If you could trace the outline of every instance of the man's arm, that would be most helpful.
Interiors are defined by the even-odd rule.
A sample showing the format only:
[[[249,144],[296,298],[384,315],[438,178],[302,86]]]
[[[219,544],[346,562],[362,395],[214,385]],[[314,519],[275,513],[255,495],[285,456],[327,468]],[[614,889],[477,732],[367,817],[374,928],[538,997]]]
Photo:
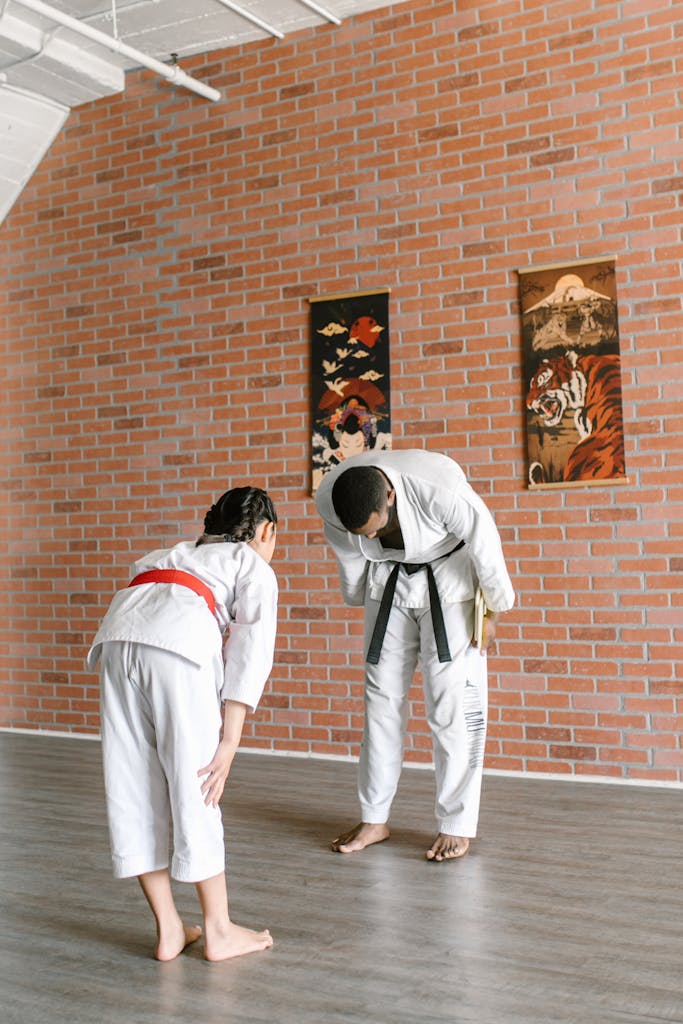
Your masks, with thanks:
[[[500,536],[492,515],[483,501],[465,480],[460,480],[453,489],[445,506],[445,527],[454,535],[466,541],[470,558],[489,613],[505,612],[514,606],[514,591],[504,558]],[[495,633],[495,621],[488,623]]]
[[[332,549],[337,561],[342,595],[345,604],[352,606],[363,606],[368,565],[365,556],[361,553],[356,538],[343,528],[334,510],[331,497],[332,481],[329,476],[324,477],[316,493],[315,499],[317,509],[323,521],[325,536]]]
[[[358,549],[353,537],[347,531],[326,522],[324,526],[324,533],[336,557],[339,572],[340,586],[344,602],[350,606],[360,606],[364,604],[368,563],[365,557]]]

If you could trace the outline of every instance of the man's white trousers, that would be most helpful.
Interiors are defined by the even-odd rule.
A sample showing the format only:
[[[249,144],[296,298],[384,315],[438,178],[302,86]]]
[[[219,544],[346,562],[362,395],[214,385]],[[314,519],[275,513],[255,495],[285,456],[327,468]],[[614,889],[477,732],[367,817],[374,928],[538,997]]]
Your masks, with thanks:
[[[471,645],[473,621],[473,600],[461,603],[442,605],[452,662],[438,662],[430,609],[392,605],[379,663],[375,665],[366,664],[365,707],[365,727],[359,766],[359,796],[363,822],[387,823],[401,770],[408,709],[408,694],[418,662],[422,671],[427,719],[432,735],[436,782],[436,817],[439,832],[473,838],[477,832],[487,717],[487,658]],[[379,602],[367,597],[365,611],[365,647],[367,651],[379,608]]]
[[[173,825],[173,854],[169,873],[178,880],[195,883],[225,871],[224,835],[220,809],[205,806],[198,771],[210,763],[218,745],[221,722],[219,690],[222,683],[222,666],[218,663],[200,667],[167,650],[125,641],[103,643],[101,658],[101,718],[103,762],[113,866],[115,877],[134,876],[169,867],[169,829]]]

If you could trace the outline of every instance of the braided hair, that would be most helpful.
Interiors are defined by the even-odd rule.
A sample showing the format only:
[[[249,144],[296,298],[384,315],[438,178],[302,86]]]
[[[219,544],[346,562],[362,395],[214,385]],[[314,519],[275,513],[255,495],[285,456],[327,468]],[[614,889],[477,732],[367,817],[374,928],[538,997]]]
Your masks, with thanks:
[[[232,489],[226,492],[211,506],[204,519],[204,534],[196,541],[196,546],[217,541],[248,542],[254,539],[256,529],[262,521],[277,523],[277,513],[270,497],[264,490],[249,485]]]

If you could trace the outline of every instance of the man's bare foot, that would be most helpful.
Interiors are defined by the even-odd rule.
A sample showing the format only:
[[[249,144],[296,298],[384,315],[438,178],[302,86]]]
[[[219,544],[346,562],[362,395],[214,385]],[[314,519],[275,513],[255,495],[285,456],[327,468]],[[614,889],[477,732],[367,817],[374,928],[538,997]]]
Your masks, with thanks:
[[[426,855],[426,859],[438,862],[459,858],[464,856],[468,851],[470,843],[470,838],[447,835],[443,833],[439,833]]]
[[[273,939],[268,929],[258,932],[234,924],[230,922],[226,928],[214,931],[209,937],[208,926],[205,947],[205,958],[210,961],[217,962],[268,949],[273,946]]]
[[[361,851],[368,846],[389,839],[390,831],[387,824],[375,824],[362,822],[333,841],[331,845],[332,850],[342,853],[349,853]]]
[[[197,940],[201,936],[202,931],[201,927],[194,925],[189,926],[181,924],[181,929],[160,937],[157,944],[154,955],[156,959],[163,962],[173,960],[189,945]]]

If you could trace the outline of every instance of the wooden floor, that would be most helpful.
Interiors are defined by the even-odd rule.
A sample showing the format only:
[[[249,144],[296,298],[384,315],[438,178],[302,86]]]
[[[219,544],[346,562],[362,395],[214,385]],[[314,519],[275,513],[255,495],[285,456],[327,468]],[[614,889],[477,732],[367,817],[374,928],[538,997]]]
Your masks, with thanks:
[[[221,964],[207,964],[194,946],[171,964],[158,964],[149,956],[153,941],[150,918],[136,883],[111,878],[97,741],[0,733],[0,1021],[4,1024],[247,1024],[590,1024],[683,1022],[683,792],[675,790],[490,777],[485,778],[480,838],[463,861],[434,866],[421,858],[432,837],[432,773],[406,769],[395,804],[393,839],[353,857],[331,853],[327,844],[340,827],[355,822],[355,765],[239,754],[224,805],[232,915],[239,923],[272,929],[276,944],[272,951]],[[189,921],[199,920],[193,887],[177,885],[178,905]]]

